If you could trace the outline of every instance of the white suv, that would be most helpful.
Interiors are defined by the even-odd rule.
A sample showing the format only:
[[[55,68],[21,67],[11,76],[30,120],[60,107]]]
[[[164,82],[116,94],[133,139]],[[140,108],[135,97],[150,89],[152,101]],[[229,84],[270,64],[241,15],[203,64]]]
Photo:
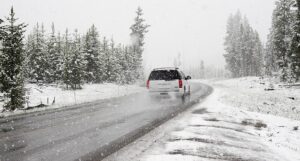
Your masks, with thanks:
[[[177,95],[184,96],[190,94],[190,85],[188,81],[188,80],[192,78],[189,76],[185,76],[183,72],[178,69],[180,68],[155,68],[157,69],[153,69],[147,81],[147,87],[150,93],[155,93],[166,94],[173,93]]]

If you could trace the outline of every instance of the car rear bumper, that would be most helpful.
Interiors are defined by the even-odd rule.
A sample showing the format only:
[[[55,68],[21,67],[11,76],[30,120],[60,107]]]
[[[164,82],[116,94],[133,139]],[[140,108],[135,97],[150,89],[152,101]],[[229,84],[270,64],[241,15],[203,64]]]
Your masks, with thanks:
[[[184,94],[184,90],[180,88],[181,89],[175,89],[171,90],[167,89],[150,89],[147,91],[151,94],[171,94],[180,95]]]

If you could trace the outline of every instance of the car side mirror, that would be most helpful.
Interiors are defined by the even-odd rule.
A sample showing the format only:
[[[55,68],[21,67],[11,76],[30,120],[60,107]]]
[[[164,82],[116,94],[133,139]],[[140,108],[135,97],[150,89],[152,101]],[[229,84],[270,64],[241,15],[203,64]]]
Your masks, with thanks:
[[[191,78],[191,76],[187,76],[186,79],[186,80],[190,80]]]

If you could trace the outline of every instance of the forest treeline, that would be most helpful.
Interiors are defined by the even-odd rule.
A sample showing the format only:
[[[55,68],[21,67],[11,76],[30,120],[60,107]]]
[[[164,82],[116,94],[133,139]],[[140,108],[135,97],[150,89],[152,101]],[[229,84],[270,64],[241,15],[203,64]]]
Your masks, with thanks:
[[[224,56],[227,64],[226,68],[232,73],[232,77],[255,76],[262,76],[266,75],[279,77],[282,82],[294,82],[299,81],[300,77],[300,4],[300,0],[279,0],[275,2],[276,7],[273,12],[272,19],[272,24],[267,42],[263,45],[257,32],[250,26],[246,17],[242,18],[240,11],[229,17],[227,27],[227,32],[224,45],[226,53]]]
[[[262,75],[263,59],[263,46],[260,40],[258,32],[251,27],[248,21],[247,17],[242,18],[241,13],[238,11],[235,15],[231,15],[228,20],[227,29],[227,35],[225,39],[225,44],[224,42],[226,54],[224,56],[227,63],[227,69],[232,73],[232,77],[256,76]]]
[[[128,84],[133,83],[143,78],[142,55],[144,48],[144,38],[149,26],[145,22],[142,9],[138,7],[133,25],[129,26],[131,31],[130,36],[132,42],[128,45],[117,43],[111,38],[107,38],[100,35],[96,26],[92,24],[86,33],[79,33],[78,30],[70,31],[67,28],[64,33],[56,32],[54,22],[51,27],[51,31],[46,31],[43,24],[36,24],[26,38],[24,35],[27,24],[18,22],[13,8],[11,8],[9,16],[5,19],[0,19],[0,92],[4,93],[5,101],[5,109],[12,110],[23,107],[25,99],[24,84],[26,81],[38,83],[56,83],[65,84],[68,89],[80,89],[83,83],[101,83],[106,82],[122,84]]]
[[[142,62],[142,56],[144,41],[144,35],[147,31],[148,25],[143,23],[142,12],[141,8],[138,8],[134,24],[130,27],[131,31],[130,35],[133,42],[128,45],[117,43],[111,38],[107,38],[100,35],[96,26],[92,25],[85,34],[80,34],[77,30],[70,32],[67,28],[63,34],[56,32],[54,24],[52,23],[51,32],[45,31],[44,26],[37,24],[30,33],[25,43],[24,52],[26,56],[24,72],[26,78],[32,81],[36,81],[48,83],[61,82],[74,89],[80,88],[81,83],[97,83],[110,82],[122,84],[127,84],[132,83],[143,77]]]

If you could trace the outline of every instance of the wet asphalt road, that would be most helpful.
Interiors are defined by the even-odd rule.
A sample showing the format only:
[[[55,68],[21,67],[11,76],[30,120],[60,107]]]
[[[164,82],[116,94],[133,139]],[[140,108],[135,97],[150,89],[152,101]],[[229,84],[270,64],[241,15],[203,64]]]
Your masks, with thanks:
[[[5,118],[0,118],[0,161],[60,161],[83,160],[100,160],[138,138],[177,114],[197,103],[211,93],[212,89],[205,85],[198,83],[192,83],[191,86],[192,91],[191,95],[184,100],[166,96],[160,97],[154,99],[149,97],[146,92],[131,95],[118,98],[108,99],[61,109],[35,113]]]

